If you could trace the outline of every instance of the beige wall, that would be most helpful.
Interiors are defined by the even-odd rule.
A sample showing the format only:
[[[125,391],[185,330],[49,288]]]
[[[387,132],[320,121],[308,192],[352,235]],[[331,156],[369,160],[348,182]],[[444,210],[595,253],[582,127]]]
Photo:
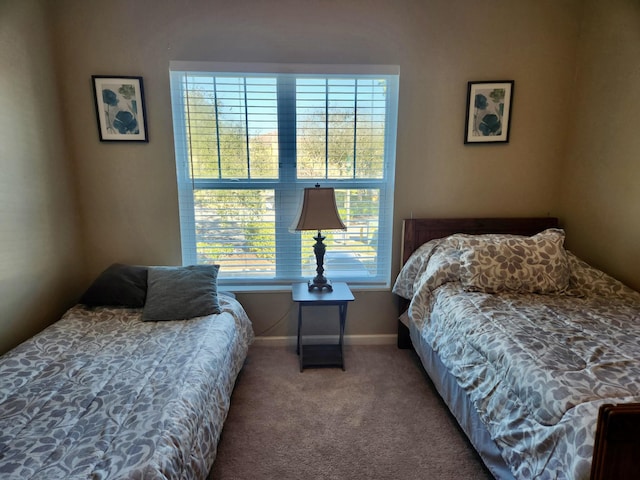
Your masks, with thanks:
[[[79,246],[77,220],[72,184],[69,178],[70,170],[64,145],[65,124],[61,116],[52,57],[50,31],[40,2],[28,0],[0,2],[0,354],[4,352],[58,318],[60,314],[74,302],[79,286],[78,277],[84,259]]]
[[[394,253],[397,259],[401,219],[408,216],[533,215],[557,214],[560,181],[558,174],[563,158],[582,7],[580,0],[485,1],[480,8],[477,0],[346,0],[124,1],[57,0],[53,16],[62,75],[61,88],[79,188],[90,277],[113,261],[159,264],[180,264],[180,245],[168,73],[170,60],[307,63],[397,64],[401,67]],[[144,77],[150,143],[140,145],[99,143],[90,80],[91,74],[140,75]],[[463,134],[467,80],[516,80],[510,144],[494,146],[463,146]],[[395,329],[395,301],[390,292],[358,292],[349,313],[347,334],[393,333]],[[289,293],[240,294],[259,334],[286,335],[295,333],[295,317]]]
[[[639,136],[636,132],[640,73],[640,6],[636,0],[534,0],[477,2],[473,0],[280,0],[190,1],[0,0],[0,353],[52,321],[75,300],[91,277],[113,261],[155,264],[179,264],[180,249],[168,76],[169,60],[205,60],[251,62],[366,63],[398,64],[401,68],[394,257],[398,256],[401,219],[408,216],[560,215],[567,230],[570,249],[639,289],[640,225]],[[91,74],[123,74],[144,76],[150,144],[103,144],[98,141],[90,78]],[[516,80],[510,144],[495,146],[463,146],[462,141],[467,80],[512,79]],[[294,335],[296,314],[288,293],[240,294],[259,334]],[[356,292],[356,302],[350,307],[347,333],[372,334],[394,332],[394,298],[389,292]],[[83,264],[82,246],[87,247],[87,265]]]
[[[638,116],[640,109],[640,3],[636,0],[610,0],[606,2],[590,0],[586,3],[584,23],[581,34],[574,113],[563,185],[562,212],[568,232],[568,246],[578,254],[636,289],[640,289],[640,170],[640,138]]]

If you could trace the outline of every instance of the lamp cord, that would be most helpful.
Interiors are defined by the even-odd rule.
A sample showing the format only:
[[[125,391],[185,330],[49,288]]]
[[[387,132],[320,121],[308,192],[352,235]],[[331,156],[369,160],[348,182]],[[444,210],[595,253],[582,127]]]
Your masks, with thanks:
[[[255,336],[261,336],[270,331],[282,323],[282,321],[290,315],[292,309],[294,304],[292,303],[283,315],[274,323],[259,333],[256,333]]]

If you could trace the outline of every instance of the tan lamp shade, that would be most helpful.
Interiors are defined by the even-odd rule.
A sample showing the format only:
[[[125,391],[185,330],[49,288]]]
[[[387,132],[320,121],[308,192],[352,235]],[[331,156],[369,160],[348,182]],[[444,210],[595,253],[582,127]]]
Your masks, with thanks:
[[[317,184],[315,188],[305,188],[301,209],[297,218],[293,225],[293,230],[322,230],[339,229],[346,230],[346,227],[340,218],[336,203],[334,189],[327,187],[320,187]]]

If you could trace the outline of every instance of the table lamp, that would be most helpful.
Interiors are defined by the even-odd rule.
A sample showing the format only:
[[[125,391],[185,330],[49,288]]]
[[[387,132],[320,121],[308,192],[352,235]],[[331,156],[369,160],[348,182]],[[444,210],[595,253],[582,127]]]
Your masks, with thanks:
[[[337,209],[334,188],[322,188],[317,183],[314,188],[305,188],[301,208],[293,227],[296,231],[317,230],[317,234],[315,238],[314,251],[317,266],[316,270],[317,274],[313,280],[309,280],[308,285],[309,291],[317,290],[321,291],[325,290],[334,291],[331,283],[324,275],[324,269],[323,265],[326,248],[323,242],[324,238],[320,230],[336,229],[347,230],[340,217]]]

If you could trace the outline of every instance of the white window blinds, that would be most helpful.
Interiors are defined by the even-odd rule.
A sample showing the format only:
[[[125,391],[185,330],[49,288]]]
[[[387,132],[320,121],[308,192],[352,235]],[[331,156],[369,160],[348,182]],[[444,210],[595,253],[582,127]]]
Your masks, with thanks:
[[[318,183],[324,187],[334,187],[340,216],[347,227],[346,231],[322,231],[326,238],[325,275],[332,280],[361,285],[388,286],[390,282],[392,220],[398,85],[398,67],[374,66],[239,65],[171,62],[171,86],[180,210],[183,264],[216,263],[221,265],[219,283],[230,285],[284,285],[314,277],[313,232],[294,232],[290,230],[304,188]]]

